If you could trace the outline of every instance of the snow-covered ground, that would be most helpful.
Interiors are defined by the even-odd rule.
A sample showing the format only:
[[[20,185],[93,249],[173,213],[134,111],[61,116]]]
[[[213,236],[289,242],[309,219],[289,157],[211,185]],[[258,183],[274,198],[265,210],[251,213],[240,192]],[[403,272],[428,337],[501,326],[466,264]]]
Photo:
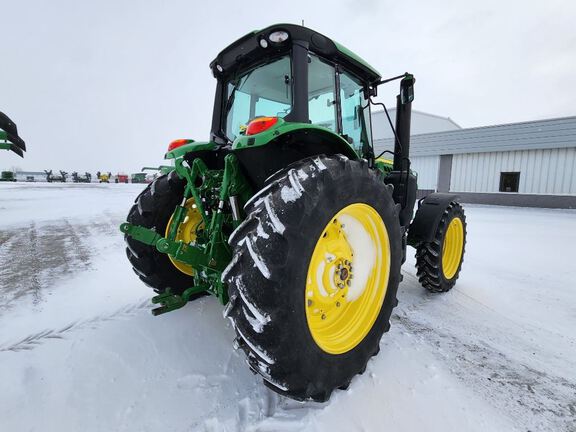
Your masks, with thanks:
[[[118,227],[142,185],[41,185],[0,183],[0,431],[413,431],[576,431],[576,281],[575,272],[576,212],[545,210],[467,206],[469,236],[463,272],[455,290],[445,295],[429,295],[416,281],[412,249],[407,261],[390,332],[382,340],[380,354],[371,360],[365,373],[355,379],[347,391],[336,391],[327,404],[293,402],[273,394],[248,370],[242,354],[232,348],[233,333],[215,298],[205,298],[158,318],[150,315],[149,290],[135,277],[127,261]]]

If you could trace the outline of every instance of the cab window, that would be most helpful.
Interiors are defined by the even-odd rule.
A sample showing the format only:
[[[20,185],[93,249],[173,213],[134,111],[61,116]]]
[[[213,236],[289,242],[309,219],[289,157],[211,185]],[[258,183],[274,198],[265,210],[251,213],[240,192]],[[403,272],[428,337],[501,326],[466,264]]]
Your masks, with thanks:
[[[344,71],[339,74],[340,86],[340,98],[342,122],[342,135],[349,141],[356,151],[362,154],[362,149],[371,145],[370,114],[370,110],[368,100],[364,98],[363,85],[358,79]]]
[[[230,141],[234,141],[238,135],[242,133],[249,121],[257,117],[266,116],[284,117],[290,112],[292,105],[291,70],[291,64],[289,56],[284,56],[267,64],[254,69],[228,82],[227,89],[228,96],[225,109],[226,118],[225,129],[226,135]]]
[[[335,68],[314,55],[310,54],[308,62],[308,98],[309,118],[312,124],[325,127],[337,133],[337,124],[335,82]]]

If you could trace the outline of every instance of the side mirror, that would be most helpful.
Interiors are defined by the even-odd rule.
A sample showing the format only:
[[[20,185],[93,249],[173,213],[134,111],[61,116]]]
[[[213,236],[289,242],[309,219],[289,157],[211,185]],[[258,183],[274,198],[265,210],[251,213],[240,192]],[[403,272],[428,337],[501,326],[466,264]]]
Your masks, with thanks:
[[[414,101],[414,86],[415,80],[414,76],[410,74],[406,74],[406,76],[402,79],[400,87],[400,99],[402,104],[405,105]]]

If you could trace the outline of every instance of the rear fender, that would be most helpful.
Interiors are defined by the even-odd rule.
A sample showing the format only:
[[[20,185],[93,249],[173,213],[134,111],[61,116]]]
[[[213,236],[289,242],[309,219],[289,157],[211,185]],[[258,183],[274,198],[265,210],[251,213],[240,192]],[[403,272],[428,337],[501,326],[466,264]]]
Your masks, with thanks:
[[[296,127],[277,135],[263,145],[237,146],[232,150],[238,158],[243,169],[243,173],[255,191],[262,188],[270,176],[295,162],[311,156],[341,154],[352,160],[356,160],[360,157],[345,140],[327,129],[319,127]]]
[[[414,246],[424,242],[431,242],[434,238],[437,228],[443,214],[452,201],[457,201],[458,195],[446,193],[431,193],[419,202],[415,217],[409,227],[407,241],[409,245]]]
[[[314,139],[316,137],[320,137],[334,148],[336,153],[341,153],[352,159],[357,159],[358,155],[352,146],[343,138],[332,130],[325,127],[309,123],[287,122],[281,118],[278,118],[277,122],[270,128],[260,133],[248,136],[246,135],[241,135],[233,142],[232,150],[239,150],[264,146],[280,140],[286,140],[289,136],[300,135],[303,142]]]

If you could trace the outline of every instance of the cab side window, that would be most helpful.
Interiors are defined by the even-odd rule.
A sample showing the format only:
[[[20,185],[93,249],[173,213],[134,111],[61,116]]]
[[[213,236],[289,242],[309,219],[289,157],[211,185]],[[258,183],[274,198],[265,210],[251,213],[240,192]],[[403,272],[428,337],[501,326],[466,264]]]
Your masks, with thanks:
[[[342,133],[357,151],[361,153],[363,148],[371,145],[372,134],[370,128],[370,110],[368,100],[364,98],[363,87],[361,82],[353,76],[344,71],[339,74],[340,86],[340,96],[342,123]]]
[[[337,133],[337,126],[335,82],[336,76],[334,66],[330,65],[314,55],[310,54],[308,68],[308,96],[309,118],[312,124],[323,126]]]

